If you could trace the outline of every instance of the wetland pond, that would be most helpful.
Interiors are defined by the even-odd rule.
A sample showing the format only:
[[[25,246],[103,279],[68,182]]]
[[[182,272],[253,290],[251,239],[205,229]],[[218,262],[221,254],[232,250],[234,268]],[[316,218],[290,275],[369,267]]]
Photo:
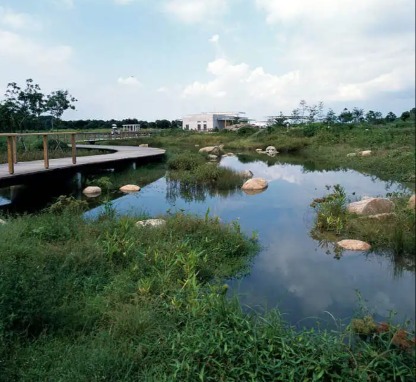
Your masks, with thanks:
[[[246,309],[267,310],[277,307],[289,323],[299,326],[331,326],[333,318],[348,323],[363,302],[376,320],[385,321],[393,311],[397,313],[395,320],[402,322],[409,318],[414,324],[415,308],[415,284],[414,259],[405,267],[388,254],[343,251],[341,256],[336,256],[332,245],[313,239],[310,234],[316,213],[310,205],[311,201],[328,193],[327,185],[340,184],[345,190],[348,197],[358,201],[364,196],[385,196],[390,192],[409,190],[397,183],[384,182],[376,178],[353,171],[314,170],[311,165],[285,163],[279,160],[246,159],[242,156],[222,158],[220,165],[239,170],[251,170],[255,177],[265,178],[270,184],[264,192],[254,195],[247,195],[240,190],[221,192],[199,188],[183,190],[179,184],[169,181],[163,176],[143,187],[140,192],[132,194],[114,194],[114,198],[105,205],[95,199],[95,207],[86,213],[86,217],[96,217],[107,208],[109,203],[118,214],[146,214],[153,217],[181,211],[202,216],[207,213],[211,216],[217,216],[224,222],[238,221],[243,231],[249,236],[256,231],[262,249],[252,261],[248,274],[238,279],[225,280],[229,287],[229,296],[238,295],[240,302]],[[122,173],[113,175],[122,177]]]

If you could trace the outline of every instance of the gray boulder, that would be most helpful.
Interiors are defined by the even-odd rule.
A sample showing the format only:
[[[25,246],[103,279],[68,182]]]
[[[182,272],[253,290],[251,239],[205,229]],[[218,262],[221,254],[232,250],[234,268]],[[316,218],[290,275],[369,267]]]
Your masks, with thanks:
[[[164,226],[166,223],[167,222],[163,219],[146,219],[148,220],[144,220],[138,221],[136,222],[136,226],[141,227],[157,227]]]
[[[365,150],[360,152],[357,154],[364,157],[365,156],[370,156],[372,155],[372,151],[370,150]]]
[[[265,151],[266,153],[270,155],[270,154],[274,154],[274,155],[278,153],[278,152],[274,146],[268,146]]]
[[[345,249],[355,251],[367,251],[371,249],[371,245],[363,241],[357,240],[346,239],[338,242],[337,243],[338,246]]]
[[[348,212],[353,213],[360,215],[373,215],[380,214],[389,213],[393,212],[394,208],[394,204],[391,200],[384,198],[369,198],[356,202],[350,203],[347,207]]]
[[[199,148],[199,153],[203,153],[216,155],[220,155],[221,151],[221,147],[219,146],[206,146],[208,147],[204,147],[200,149]]]
[[[128,184],[129,185],[125,185],[119,188],[119,190],[125,193],[129,193],[136,192],[140,191],[141,188],[140,187],[136,185]]]
[[[101,193],[101,188],[97,186],[88,186],[83,190],[83,194],[87,196],[88,197],[96,197],[100,195]]]
[[[265,179],[261,178],[253,178],[248,180],[243,184],[242,189],[243,190],[263,190],[267,188],[268,187],[268,183]]]

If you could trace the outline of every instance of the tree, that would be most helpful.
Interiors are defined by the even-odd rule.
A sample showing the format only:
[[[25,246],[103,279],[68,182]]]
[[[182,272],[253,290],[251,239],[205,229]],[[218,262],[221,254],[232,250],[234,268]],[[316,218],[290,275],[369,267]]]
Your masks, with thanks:
[[[354,123],[360,123],[364,121],[364,110],[356,107],[354,107],[352,111],[352,114]]]
[[[300,108],[301,122],[302,124],[304,121],[305,113],[308,107],[306,102],[305,100],[301,100],[299,104]]]
[[[156,128],[161,129],[169,129],[171,126],[171,122],[165,119],[161,120],[155,120]]]
[[[45,97],[38,84],[34,84],[32,79],[27,79],[25,90],[18,86],[16,82],[8,83],[5,95],[5,100],[3,104],[3,108],[8,111],[6,112],[10,117],[10,121],[12,125],[12,130],[23,130],[24,125],[40,115],[44,111],[45,101]]]
[[[299,108],[297,108],[293,110],[291,115],[292,119],[295,124],[299,123],[299,122],[301,118],[300,117],[300,112]]]
[[[367,122],[373,124],[380,124],[384,122],[383,119],[382,113],[380,112],[376,112],[371,110],[367,112],[365,116]]]
[[[328,124],[328,125],[333,124],[337,122],[337,117],[334,111],[330,108],[327,113],[324,119],[324,122]]]
[[[394,122],[397,118],[397,117],[394,113],[390,111],[386,116],[385,119],[386,122]]]
[[[313,106],[308,106],[307,109],[308,113],[308,117],[307,118],[309,123],[313,123],[314,122],[316,117],[319,113],[319,109],[318,105],[311,105]]]
[[[403,121],[405,121],[411,117],[409,116],[411,116],[409,111],[406,111],[402,113],[400,119]]]
[[[353,114],[346,108],[345,107],[338,117],[339,122],[344,123],[349,123],[353,121]]]
[[[77,102],[77,99],[70,95],[67,90],[56,90],[46,97],[45,107],[45,111],[49,113],[52,117],[51,121],[52,123],[52,129],[53,127],[53,120],[55,119],[60,120],[61,117],[66,110],[70,109],[75,110],[74,102]]]

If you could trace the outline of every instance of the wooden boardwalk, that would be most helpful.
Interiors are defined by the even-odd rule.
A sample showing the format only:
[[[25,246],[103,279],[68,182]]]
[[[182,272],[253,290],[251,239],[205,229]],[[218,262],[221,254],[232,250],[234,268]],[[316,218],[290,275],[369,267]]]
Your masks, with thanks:
[[[107,150],[112,152],[107,154],[76,157],[76,164],[71,163],[73,158],[69,157],[49,160],[49,168],[45,169],[43,160],[39,160],[27,162],[19,162],[14,165],[14,174],[9,174],[8,164],[0,164],[0,184],[13,182],[13,180],[24,180],[25,177],[41,174],[46,174],[62,170],[71,170],[75,172],[80,170],[88,166],[97,166],[101,164],[107,164],[129,160],[133,161],[137,159],[161,156],[165,153],[165,150],[156,148],[131,146],[90,145],[81,145],[77,144],[76,147],[82,149]]]

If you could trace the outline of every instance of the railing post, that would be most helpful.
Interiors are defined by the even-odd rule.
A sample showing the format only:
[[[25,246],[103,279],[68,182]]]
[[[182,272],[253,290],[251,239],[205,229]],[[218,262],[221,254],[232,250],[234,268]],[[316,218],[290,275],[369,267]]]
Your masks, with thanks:
[[[17,163],[17,136],[12,136],[13,144],[13,161],[16,165]]]
[[[13,136],[9,136],[7,137],[8,155],[8,162],[9,174],[14,174],[14,169],[13,146]]]
[[[49,135],[45,134],[43,136],[43,141],[44,159],[44,165],[45,169],[47,169],[49,168],[49,164],[48,147],[48,136]]]
[[[76,164],[76,134],[74,133],[72,134],[71,135],[71,139],[72,157],[72,163],[75,164]]]

